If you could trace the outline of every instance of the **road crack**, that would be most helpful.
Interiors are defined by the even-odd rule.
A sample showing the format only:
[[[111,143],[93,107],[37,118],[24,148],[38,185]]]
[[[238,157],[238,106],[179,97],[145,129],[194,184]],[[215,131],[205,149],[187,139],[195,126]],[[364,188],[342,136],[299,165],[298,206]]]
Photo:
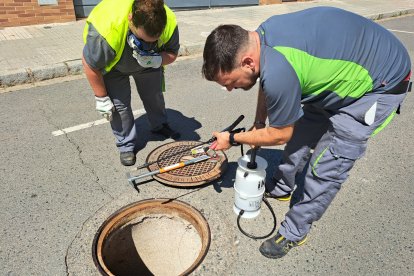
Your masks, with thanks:
[[[95,184],[96,183],[97,184],[101,191],[112,199],[114,199],[114,198],[111,194],[106,191],[100,183],[100,179],[96,172],[94,168],[85,162],[85,161],[82,157],[82,150],[78,144],[69,137],[68,133],[64,132],[64,136],[69,143],[75,148],[78,154],[77,155],[78,158],[83,167],[84,167],[89,171],[90,171],[93,176]],[[62,128],[56,124],[52,122],[51,118],[47,116],[45,110],[41,109],[40,110],[48,123],[58,129]]]
[[[69,271],[69,267],[68,260],[69,252],[71,249],[73,244],[82,234],[85,227],[85,226],[90,219],[98,213],[102,209],[107,206],[104,204],[90,216],[83,222],[81,228],[72,240],[67,248],[65,255],[65,263],[66,275],[68,276],[70,275]]]
[[[96,172],[94,168],[87,163],[82,157],[82,150],[80,146],[73,140],[69,137],[68,133],[64,132],[64,136],[67,141],[75,148],[77,152],[77,156],[82,166],[86,168],[93,175],[94,181],[101,191],[113,200],[115,198],[111,194],[106,191],[100,183],[100,179]],[[90,215],[83,223],[80,230],[75,236],[72,240],[67,248],[65,255],[65,265],[66,275],[69,275],[69,269],[68,260],[69,252],[77,238],[79,238],[82,233],[84,229],[86,224],[91,217]],[[47,115],[45,110],[40,108],[40,110],[44,118],[46,119],[47,123],[51,125],[57,129],[63,129],[55,123],[54,124],[51,118]],[[93,215],[95,215],[101,209],[106,206],[104,205],[96,211]]]

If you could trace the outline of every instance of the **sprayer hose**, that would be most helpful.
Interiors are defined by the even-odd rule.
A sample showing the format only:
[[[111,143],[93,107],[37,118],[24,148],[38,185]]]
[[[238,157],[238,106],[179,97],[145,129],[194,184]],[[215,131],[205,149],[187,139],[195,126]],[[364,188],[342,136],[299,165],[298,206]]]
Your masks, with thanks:
[[[263,196],[263,200],[266,205],[269,209],[272,215],[274,223],[273,228],[269,234],[262,236],[254,236],[246,232],[241,228],[240,223],[240,219],[244,213],[244,210],[241,210],[237,218],[237,224],[240,231],[245,235],[250,238],[255,239],[264,239],[272,235],[276,228],[277,223],[276,218],[274,211],[271,206],[267,199]]]

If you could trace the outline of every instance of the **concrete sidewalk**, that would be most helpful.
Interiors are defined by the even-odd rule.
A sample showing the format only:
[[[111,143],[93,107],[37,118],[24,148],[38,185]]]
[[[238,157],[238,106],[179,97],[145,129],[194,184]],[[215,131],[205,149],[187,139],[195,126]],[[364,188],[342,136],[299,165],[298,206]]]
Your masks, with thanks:
[[[36,82],[49,79],[82,73],[81,55],[83,46],[82,35],[85,19],[80,21],[61,24],[54,24],[4,28],[0,30],[0,87],[7,87],[22,84]],[[256,29],[258,25],[272,15],[292,12],[318,6],[331,6],[345,9],[375,20],[414,13],[414,0],[367,0],[363,1],[357,0],[320,0],[318,1],[296,2],[263,6],[259,6],[202,10],[176,11],[180,34],[181,47],[179,56],[188,56],[202,53],[205,40],[209,33],[219,24],[237,24],[251,30]]]

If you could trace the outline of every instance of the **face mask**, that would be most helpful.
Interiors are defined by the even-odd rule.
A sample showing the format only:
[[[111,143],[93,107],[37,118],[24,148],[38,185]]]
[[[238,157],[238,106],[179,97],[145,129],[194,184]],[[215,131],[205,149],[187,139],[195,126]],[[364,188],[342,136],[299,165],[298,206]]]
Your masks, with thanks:
[[[153,55],[159,55],[156,51],[157,42],[151,43],[146,42],[142,40],[137,37],[130,31],[129,31],[127,40],[130,47],[134,50],[138,51],[140,55],[144,56]]]

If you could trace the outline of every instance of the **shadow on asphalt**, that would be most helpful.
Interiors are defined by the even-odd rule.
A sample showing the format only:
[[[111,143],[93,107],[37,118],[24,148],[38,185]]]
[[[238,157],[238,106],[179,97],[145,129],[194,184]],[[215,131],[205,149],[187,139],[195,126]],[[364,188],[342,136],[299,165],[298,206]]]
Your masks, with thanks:
[[[238,162],[229,162],[226,172],[222,175],[219,179],[201,186],[193,187],[172,187],[176,189],[187,190],[189,191],[175,198],[171,198],[170,201],[176,200],[178,199],[199,191],[207,187],[212,186],[217,193],[221,193],[223,188],[233,188],[237,167],[238,169]],[[283,151],[278,149],[260,149],[257,155],[262,157],[268,162],[268,166],[266,170],[266,180],[272,177],[275,167],[275,166],[279,164],[282,158]],[[303,198],[304,188],[304,180],[306,172],[309,166],[309,163],[307,163],[302,173],[298,174],[295,181],[296,187],[292,195],[289,208],[298,202]],[[134,185],[134,187],[139,194],[139,186],[157,180],[151,179],[149,180],[143,181]],[[161,184],[168,186],[170,186],[162,183]],[[246,154],[250,153],[248,150]]]
[[[186,117],[181,112],[167,108],[167,112],[171,128],[180,131],[181,137],[176,141],[199,141],[200,137],[195,131],[202,127],[201,123],[194,119],[194,117]],[[170,200],[174,200],[199,191],[211,185],[217,193],[221,193],[223,188],[233,188],[236,172],[238,165],[237,161],[235,162],[229,162],[226,172],[217,180],[197,187],[173,187],[177,189],[188,190],[189,192]],[[166,139],[150,132],[147,115],[146,114],[139,117],[135,120],[136,127],[139,131],[139,140],[138,151],[144,148],[149,141],[162,141]],[[268,165],[266,169],[266,179],[271,178],[274,172],[275,167],[279,164],[282,158],[283,150],[277,149],[270,149],[260,148],[256,155],[264,158],[267,161]],[[298,174],[295,181],[297,186],[292,195],[292,199],[290,203],[290,207],[301,200],[303,196],[303,185],[305,173],[307,171],[309,164],[307,164],[301,174]],[[157,180],[151,179],[134,184],[134,188],[139,192],[139,186]],[[251,152],[245,144],[244,154],[248,154]]]
[[[174,130],[178,131],[181,135],[181,137],[175,141],[196,141],[200,140],[200,136],[194,131],[202,127],[201,123],[192,117],[187,117],[180,112],[172,109],[166,109],[168,118],[169,126]],[[155,134],[151,132],[150,127],[148,122],[148,118],[147,114],[145,114],[135,119],[135,123],[138,134],[138,142],[136,148],[136,153],[146,147],[147,143],[150,141],[163,141],[167,139],[159,135]]]
[[[261,148],[257,153],[257,156],[263,157],[267,161],[268,165],[266,172],[267,178],[272,176],[275,165],[279,163],[282,155],[283,150],[273,149],[265,149]],[[238,162],[229,162],[227,170],[220,180],[214,183],[214,187],[217,192],[220,193],[222,188],[233,188],[237,167],[238,169]],[[244,154],[250,154],[250,149],[247,150],[248,146],[244,145]]]
[[[265,158],[268,163],[268,166],[266,170],[266,178],[269,179],[271,178],[274,172],[275,168],[281,161],[283,153],[283,150],[273,149],[261,149],[257,154],[262,157]],[[302,172],[297,174],[295,179],[296,187],[292,195],[292,198],[290,202],[290,208],[298,202],[302,200],[303,196],[304,188],[304,181],[305,175],[309,165],[309,163],[307,163]]]
[[[268,165],[266,172],[266,179],[270,179],[274,172],[276,166],[280,163],[282,158],[283,150],[275,149],[265,149],[261,148],[257,153],[257,155],[263,157],[267,161]],[[227,170],[225,173],[219,180],[214,182],[213,186],[216,192],[221,193],[223,188],[233,188],[236,172],[238,166],[238,162],[229,162]],[[303,188],[305,174],[308,168],[309,162],[304,168],[303,172],[297,175],[295,180],[296,188],[292,195],[292,199],[290,202],[290,208],[296,203],[300,201],[303,197],[304,187]],[[245,153],[249,155],[249,150]]]

